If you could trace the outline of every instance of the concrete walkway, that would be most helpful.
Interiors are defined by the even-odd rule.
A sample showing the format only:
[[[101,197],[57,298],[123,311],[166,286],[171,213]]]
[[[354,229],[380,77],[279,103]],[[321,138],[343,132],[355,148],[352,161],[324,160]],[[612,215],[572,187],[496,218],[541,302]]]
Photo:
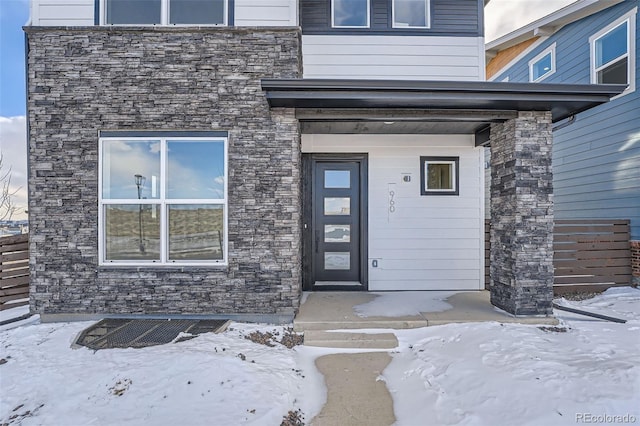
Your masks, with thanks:
[[[320,413],[311,422],[311,426],[388,426],[395,422],[392,399],[384,382],[377,379],[391,361],[391,356],[385,352],[370,352],[351,354],[334,354],[321,357],[316,360],[316,365],[319,371],[324,375],[326,385],[328,389],[327,401]]]
[[[388,351],[398,347],[397,337],[387,330],[432,326],[451,323],[492,321],[506,323],[517,323],[555,325],[559,322],[554,317],[516,317],[495,308],[489,303],[489,291],[446,293],[446,299],[443,292],[431,292],[436,303],[424,299],[425,292],[420,295],[425,301],[425,307],[410,315],[388,316],[369,316],[357,315],[356,306],[367,304],[392,293],[336,292],[324,292],[308,293],[294,321],[294,329],[305,333],[304,345],[337,348],[369,349],[363,353],[333,354],[320,357],[316,361],[317,368],[324,376],[327,389],[327,401],[321,412],[309,423],[314,426],[386,426],[395,423],[392,398],[384,382],[378,379],[392,359]],[[370,329],[386,329],[375,334]],[[359,329],[369,329],[367,333],[356,331]],[[353,330],[339,332],[334,330]]]

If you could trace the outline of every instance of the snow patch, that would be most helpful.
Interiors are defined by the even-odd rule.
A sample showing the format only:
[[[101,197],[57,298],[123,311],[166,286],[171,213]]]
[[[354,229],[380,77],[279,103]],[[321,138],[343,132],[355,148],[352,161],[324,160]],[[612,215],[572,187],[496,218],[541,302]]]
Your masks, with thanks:
[[[458,292],[432,291],[408,291],[406,292],[383,292],[371,293],[377,296],[376,298],[366,303],[354,306],[354,310],[357,315],[361,317],[373,317],[377,316],[386,317],[394,317],[418,315],[422,312],[440,312],[452,309],[451,305],[445,301],[445,300]]]

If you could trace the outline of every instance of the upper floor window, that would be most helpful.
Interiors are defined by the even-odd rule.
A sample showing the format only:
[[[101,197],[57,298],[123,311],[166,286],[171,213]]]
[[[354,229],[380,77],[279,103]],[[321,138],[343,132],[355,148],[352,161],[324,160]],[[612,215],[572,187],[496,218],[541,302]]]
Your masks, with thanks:
[[[531,60],[529,63],[529,81],[534,82],[538,82],[546,78],[555,72],[555,51],[556,45],[554,44]]]
[[[102,0],[104,5],[105,24],[118,25],[227,25],[227,14],[228,0],[107,0]]]
[[[332,18],[332,27],[343,28],[367,28],[370,24],[370,0],[331,0]]]
[[[629,86],[621,95],[631,92],[635,89],[635,17],[631,18],[637,12],[634,10],[590,37],[591,57],[591,83],[602,84],[625,84]]]
[[[393,28],[429,28],[429,0],[393,0],[392,8],[393,20]]]

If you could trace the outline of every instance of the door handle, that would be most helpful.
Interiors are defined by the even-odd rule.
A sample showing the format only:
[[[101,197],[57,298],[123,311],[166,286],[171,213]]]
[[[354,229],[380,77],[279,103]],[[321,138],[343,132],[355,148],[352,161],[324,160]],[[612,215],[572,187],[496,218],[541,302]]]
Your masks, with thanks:
[[[315,252],[318,253],[319,248],[319,244],[320,234],[319,230],[316,230],[315,233]]]

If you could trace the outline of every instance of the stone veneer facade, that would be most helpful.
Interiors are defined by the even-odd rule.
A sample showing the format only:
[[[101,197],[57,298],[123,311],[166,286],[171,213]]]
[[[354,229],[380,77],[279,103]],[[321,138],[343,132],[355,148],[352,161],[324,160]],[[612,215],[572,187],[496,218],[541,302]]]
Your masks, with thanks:
[[[553,283],[553,194],[551,155],[552,141],[550,112],[519,112],[518,117],[499,124],[493,124],[491,128],[491,210],[492,224],[491,229],[490,274],[491,303],[515,315],[552,315]]]
[[[298,308],[301,291],[300,202],[300,135],[293,109],[270,109],[260,86],[260,78],[296,78],[301,76],[301,53],[299,28],[182,28],[28,27],[28,85],[31,311],[42,314],[212,315],[249,313],[287,322]],[[228,166],[228,267],[100,267],[98,263],[98,132],[102,130],[130,130],[229,131]]]

